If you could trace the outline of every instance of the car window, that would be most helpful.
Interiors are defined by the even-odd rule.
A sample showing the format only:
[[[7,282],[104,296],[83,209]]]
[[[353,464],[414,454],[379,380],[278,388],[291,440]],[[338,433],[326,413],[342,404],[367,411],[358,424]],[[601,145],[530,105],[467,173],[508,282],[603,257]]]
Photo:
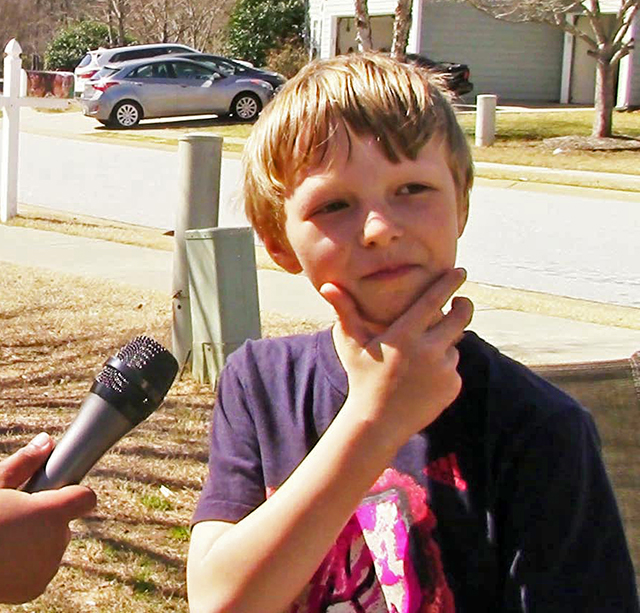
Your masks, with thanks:
[[[134,49],[130,50],[124,51],[118,53],[114,55],[111,61],[116,62],[122,62],[135,59],[142,59],[147,57],[151,57],[155,54],[152,50],[146,49]]]
[[[234,73],[232,67],[224,66],[220,65],[217,60],[212,60],[208,59],[204,60],[194,57],[193,59],[199,63],[204,65],[211,69],[213,73],[214,78],[218,73],[225,76],[232,76]]]
[[[96,80],[106,78],[111,76],[121,70],[117,68],[110,68],[104,67],[97,72],[93,77],[92,80]]]
[[[243,71],[232,64],[224,61],[225,60],[217,60],[215,61],[217,69],[225,75],[230,76]]]
[[[163,53],[169,53],[167,54],[176,53],[184,53],[185,51],[189,51],[187,48],[178,46],[172,46],[174,47],[169,47],[165,49],[163,49]]]
[[[241,64],[237,63],[232,63],[233,68],[234,66],[235,74],[242,74],[246,72],[247,72],[247,67],[246,67]]]
[[[166,63],[153,63],[140,66],[131,71],[126,78],[151,79],[149,78],[164,79],[172,78],[170,74]]]
[[[204,79],[213,77],[215,73],[207,67],[196,64],[177,62],[173,62],[173,67],[176,77],[182,79]]]
[[[92,57],[90,53],[87,53],[82,59],[77,66],[79,68],[89,65]]]

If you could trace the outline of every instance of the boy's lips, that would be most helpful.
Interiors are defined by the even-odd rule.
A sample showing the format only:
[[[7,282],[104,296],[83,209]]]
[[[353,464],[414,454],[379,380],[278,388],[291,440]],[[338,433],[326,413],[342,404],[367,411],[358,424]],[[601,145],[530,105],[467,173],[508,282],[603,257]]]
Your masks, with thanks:
[[[407,263],[403,264],[387,265],[363,276],[363,279],[368,281],[370,280],[374,281],[391,280],[397,279],[416,271],[420,269],[419,265]]]

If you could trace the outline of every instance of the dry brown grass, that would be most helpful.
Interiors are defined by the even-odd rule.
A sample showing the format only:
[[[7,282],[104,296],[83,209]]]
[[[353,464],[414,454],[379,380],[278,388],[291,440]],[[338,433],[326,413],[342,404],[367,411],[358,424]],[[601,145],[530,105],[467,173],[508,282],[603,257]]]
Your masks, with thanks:
[[[0,605],[0,612],[26,611],[44,613],[187,611],[185,584],[185,562],[188,545],[188,524],[206,471],[207,435],[213,392],[187,376],[174,384],[163,407],[127,436],[103,458],[84,481],[98,493],[99,505],[90,517],[72,523],[74,538],[65,555],[62,568],[45,594],[33,602],[22,606]],[[7,456],[44,429],[58,438],[75,416],[79,406],[104,360],[138,333],[146,333],[170,347],[170,303],[164,294],[138,290],[115,284],[4,264],[0,283],[0,317],[3,333],[0,342],[0,457]],[[262,314],[264,336],[317,329],[315,322],[298,322]]]

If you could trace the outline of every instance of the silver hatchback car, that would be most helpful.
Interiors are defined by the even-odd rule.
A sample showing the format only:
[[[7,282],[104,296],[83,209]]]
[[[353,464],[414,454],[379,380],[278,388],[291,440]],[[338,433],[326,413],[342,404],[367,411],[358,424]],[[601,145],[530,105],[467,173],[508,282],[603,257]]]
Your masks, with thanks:
[[[227,76],[203,64],[188,59],[168,58],[150,59],[128,61],[117,65],[106,65],[87,83],[81,99],[84,114],[96,119],[105,125],[120,128],[129,128],[138,124],[141,119],[204,114],[231,115],[241,121],[254,121],[275,92],[271,84],[259,79],[233,75]]]

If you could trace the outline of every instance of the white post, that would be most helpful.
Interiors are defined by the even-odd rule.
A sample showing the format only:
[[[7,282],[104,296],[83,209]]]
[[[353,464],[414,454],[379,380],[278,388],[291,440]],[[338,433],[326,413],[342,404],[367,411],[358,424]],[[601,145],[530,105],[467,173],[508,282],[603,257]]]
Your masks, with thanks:
[[[477,107],[475,137],[475,144],[480,147],[491,146],[495,140],[495,130],[497,95],[477,95]]]
[[[0,222],[5,223],[17,214],[17,189],[19,142],[19,118],[20,108],[17,101],[20,96],[21,67],[22,61],[20,57],[22,50],[18,42],[13,38],[7,45],[5,49],[6,56],[4,60],[4,87],[3,96],[5,100],[3,106],[2,149],[0,171]]]
[[[26,106],[63,109],[69,106],[69,100],[34,98],[26,98],[27,84],[27,74],[21,67],[22,61],[20,57],[22,50],[18,42],[13,38],[5,47],[4,72],[4,90],[0,98],[0,107],[3,111],[2,132],[2,143],[0,153],[0,222],[5,223],[17,215],[18,175],[19,141],[19,123],[21,107]]]

